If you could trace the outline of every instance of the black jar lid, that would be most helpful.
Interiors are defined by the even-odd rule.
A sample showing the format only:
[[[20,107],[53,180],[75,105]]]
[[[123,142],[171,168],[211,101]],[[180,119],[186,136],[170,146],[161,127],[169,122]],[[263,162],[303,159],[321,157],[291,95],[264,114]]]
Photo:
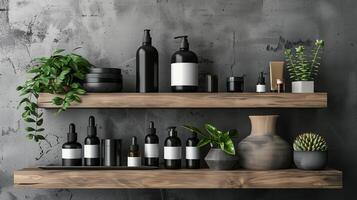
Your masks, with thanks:
[[[105,68],[93,67],[95,68],[90,68],[90,73],[97,74],[121,74],[121,69],[117,68]]]

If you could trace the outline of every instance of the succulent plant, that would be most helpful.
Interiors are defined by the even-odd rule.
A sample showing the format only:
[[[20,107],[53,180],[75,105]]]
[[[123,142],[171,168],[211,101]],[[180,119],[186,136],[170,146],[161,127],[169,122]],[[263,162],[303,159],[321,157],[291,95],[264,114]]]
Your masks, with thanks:
[[[293,147],[295,151],[327,151],[328,149],[327,143],[326,142],[324,138],[318,134],[314,133],[304,133],[297,136],[293,144]]]

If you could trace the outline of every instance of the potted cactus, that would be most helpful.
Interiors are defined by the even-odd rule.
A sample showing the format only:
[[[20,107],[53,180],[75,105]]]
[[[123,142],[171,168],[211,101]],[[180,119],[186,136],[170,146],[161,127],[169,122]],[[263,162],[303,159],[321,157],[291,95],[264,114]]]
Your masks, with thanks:
[[[299,46],[293,50],[294,49],[286,49],[284,53],[286,61],[287,68],[290,75],[290,79],[292,80],[292,93],[314,93],[314,78],[316,77],[319,68],[321,64],[322,51],[324,47],[324,40],[316,40],[312,49],[310,55],[305,55],[305,46]]]
[[[315,170],[322,169],[326,166],[327,162],[327,153],[328,147],[326,142],[324,138],[318,134],[314,133],[304,133],[297,136],[293,144],[294,152],[294,162],[297,168],[307,170]]]

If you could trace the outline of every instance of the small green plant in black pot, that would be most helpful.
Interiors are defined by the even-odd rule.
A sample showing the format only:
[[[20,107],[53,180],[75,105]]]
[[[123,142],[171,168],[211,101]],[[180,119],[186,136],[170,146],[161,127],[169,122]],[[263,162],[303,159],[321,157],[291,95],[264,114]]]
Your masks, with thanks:
[[[201,138],[198,144],[198,147],[203,147],[209,144],[211,148],[207,155],[206,154],[205,160],[208,165],[210,169],[219,170],[227,170],[234,169],[236,166],[238,161],[238,157],[236,156],[236,152],[232,138],[238,137],[238,132],[235,128],[228,131],[223,131],[219,130],[211,124],[206,124],[204,125],[206,132],[204,132],[197,128],[192,126],[186,125],[182,126],[186,129],[201,136]]]
[[[314,133],[304,133],[297,136],[293,144],[294,152],[294,162],[297,168],[307,170],[315,170],[322,169],[326,166],[327,162],[327,155],[328,147],[326,142],[324,138],[318,134]]]

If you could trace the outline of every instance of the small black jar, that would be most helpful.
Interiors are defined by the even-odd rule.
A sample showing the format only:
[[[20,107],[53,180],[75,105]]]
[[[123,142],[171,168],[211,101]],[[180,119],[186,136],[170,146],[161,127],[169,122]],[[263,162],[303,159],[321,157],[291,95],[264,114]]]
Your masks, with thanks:
[[[244,76],[230,76],[232,77],[227,77],[227,92],[243,92],[244,90]]]

